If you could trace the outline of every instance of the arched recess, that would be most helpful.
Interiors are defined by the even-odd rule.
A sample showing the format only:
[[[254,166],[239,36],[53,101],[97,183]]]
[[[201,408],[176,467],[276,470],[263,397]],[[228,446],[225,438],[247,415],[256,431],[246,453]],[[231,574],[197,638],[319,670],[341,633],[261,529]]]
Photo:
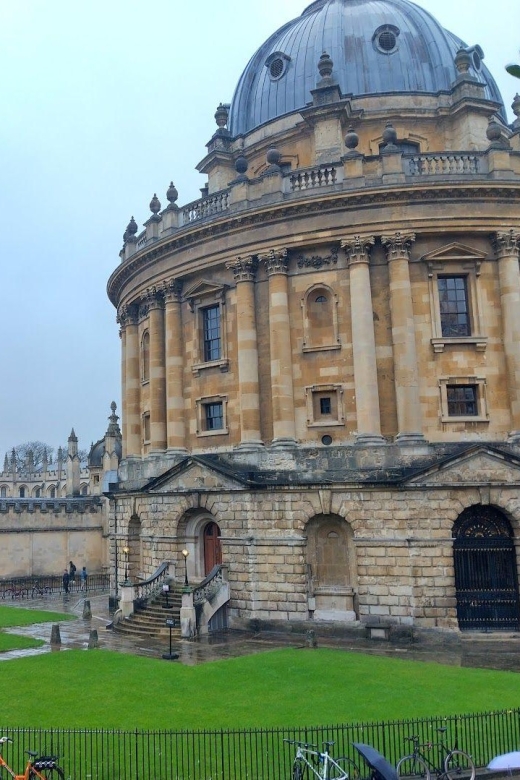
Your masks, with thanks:
[[[141,525],[141,521],[137,512],[133,512],[129,519],[128,532],[128,572],[130,581],[135,582],[137,577],[144,577],[143,569],[142,552]]]
[[[485,505],[474,505],[465,509],[456,520],[452,530],[458,623],[461,630],[481,630],[488,631],[520,629],[520,609],[516,554],[512,528],[506,516],[496,507]]]
[[[303,317],[303,351],[313,351],[337,349],[341,348],[338,329],[338,315],[337,311],[338,303],[337,297],[329,287],[323,284],[317,284],[309,288],[301,302]]]
[[[357,619],[356,608],[357,574],[356,556],[352,528],[344,519],[336,515],[317,515],[308,522],[307,529],[307,552],[306,557],[307,573],[308,602],[310,615],[318,620],[353,621]]]
[[[222,563],[221,530],[214,516],[205,510],[189,510],[179,524],[178,535],[182,540],[183,529],[185,538],[184,546],[188,550],[187,569],[190,582],[202,581],[215,565]]]

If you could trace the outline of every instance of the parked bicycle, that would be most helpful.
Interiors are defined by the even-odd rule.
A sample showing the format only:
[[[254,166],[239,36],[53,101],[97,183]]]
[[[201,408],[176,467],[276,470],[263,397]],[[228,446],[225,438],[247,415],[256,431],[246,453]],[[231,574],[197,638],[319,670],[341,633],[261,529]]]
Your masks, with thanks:
[[[407,738],[413,742],[413,753],[401,758],[397,765],[397,774],[401,780],[431,780],[432,774],[437,778],[444,780],[474,780],[476,772],[474,762],[470,755],[456,746],[452,748],[447,747],[442,740],[447,728],[443,727],[436,729],[440,735],[440,741],[436,743],[429,742],[424,744],[420,744],[418,735]],[[437,757],[436,761],[428,756],[425,751],[433,751]]]
[[[6,599],[9,598],[14,599],[19,598],[23,599],[28,597],[28,588],[24,586],[11,585],[13,586],[5,589],[2,593],[2,598]]]
[[[45,586],[35,581],[32,586],[31,594],[31,598],[43,597],[51,593],[50,587],[46,585]]]
[[[346,757],[334,759],[328,752],[335,742],[324,742],[321,752],[316,745],[308,743],[285,739],[284,741],[297,747],[292,770],[292,780],[303,780],[307,777],[312,780],[313,776],[322,780],[360,780],[360,771],[355,762]]]
[[[2,755],[2,749],[4,744],[13,741],[7,737],[0,737],[0,768],[5,769],[14,780],[45,780],[55,780],[58,778],[65,780],[65,776],[64,772],[57,764],[58,756],[42,756],[38,757],[38,753],[27,750],[28,760],[23,774],[17,774],[7,763]]]

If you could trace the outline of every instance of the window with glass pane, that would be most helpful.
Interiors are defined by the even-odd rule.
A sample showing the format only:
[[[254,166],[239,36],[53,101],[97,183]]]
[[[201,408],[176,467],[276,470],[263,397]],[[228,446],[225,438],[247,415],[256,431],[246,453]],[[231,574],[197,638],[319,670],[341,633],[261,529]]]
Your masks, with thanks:
[[[217,305],[202,309],[203,325],[203,349],[204,361],[208,362],[221,359],[221,318],[220,307]]]
[[[320,415],[331,415],[332,411],[332,405],[330,397],[322,397],[319,399],[320,407]]]
[[[451,276],[449,277],[438,277],[438,284],[440,313],[442,336],[447,337],[462,337],[471,335],[468,306],[467,283],[465,276]]]
[[[216,402],[212,403],[204,404],[205,424],[205,430],[209,431],[223,429],[223,406],[222,402]]]
[[[446,389],[447,391],[447,397],[448,415],[456,417],[469,416],[478,416],[477,393],[477,385],[448,385]]]

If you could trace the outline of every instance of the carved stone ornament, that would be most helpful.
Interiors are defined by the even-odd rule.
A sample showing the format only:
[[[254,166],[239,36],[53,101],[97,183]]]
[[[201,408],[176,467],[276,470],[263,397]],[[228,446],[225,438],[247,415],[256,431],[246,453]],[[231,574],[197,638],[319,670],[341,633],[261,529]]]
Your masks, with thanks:
[[[165,303],[177,302],[181,301],[183,285],[182,280],[172,279],[168,280],[163,283],[162,290],[164,297]]]
[[[497,232],[492,239],[497,257],[500,258],[511,256],[520,256],[520,232],[511,229],[506,232]]]
[[[357,263],[364,263],[368,264],[369,260],[370,249],[375,243],[375,236],[362,236],[358,235],[344,240],[341,243],[341,247],[346,253],[349,264],[350,265]]]
[[[415,233],[405,233],[397,232],[392,235],[385,235],[381,236],[381,241],[387,252],[387,258],[389,262],[393,260],[400,259],[410,260],[410,249],[416,238]]]
[[[153,309],[162,308],[164,299],[163,297],[164,293],[160,287],[154,285],[148,288],[147,288],[143,297],[143,303],[148,306],[148,310]]]
[[[338,247],[333,247],[330,252],[330,254],[326,256],[314,255],[310,257],[306,257],[302,254],[297,257],[297,264],[299,268],[312,268],[319,269],[325,266],[337,264],[338,258]]]
[[[117,313],[117,322],[121,327],[123,329],[130,325],[137,325],[138,315],[138,307],[134,304],[129,304],[131,305],[123,304],[119,309]]]
[[[229,262],[226,267],[233,270],[234,278],[236,283],[244,281],[253,282],[255,281],[256,273],[258,266],[258,261],[256,257],[252,255],[248,256],[238,257],[234,260]]]
[[[259,260],[265,262],[268,275],[281,274],[288,274],[288,249],[274,249],[265,253],[257,255]]]

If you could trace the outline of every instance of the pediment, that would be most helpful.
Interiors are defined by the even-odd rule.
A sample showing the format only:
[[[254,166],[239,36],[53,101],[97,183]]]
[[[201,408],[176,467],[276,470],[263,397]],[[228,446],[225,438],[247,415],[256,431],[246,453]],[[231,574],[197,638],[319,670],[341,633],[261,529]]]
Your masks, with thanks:
[[[202,279],[184,291],[184,298],[191,302],[195,301],[201,298],[209,298],[215,300],[220,300],[223,296],[228,285],[224,284],[220,284],[210,280]]]
[[[493,484],[497,485],[520,484],[520,460],[513,456],[494,449],[479,447],[424,470],[405,481],[411,485],[482,485]]]
[[[154,493],[186,492],[192,490],[243,490],[247,482],[239,475],[234,476],[232,473],[219,468],[212,467],[194,458],[188,458],[148,484],[145,489],[147,492]]]
[[[453,242],[436,249],[424,255],[420,259],[429,263],[439,263],[439,264],[451,262],[482,262],[487,256],[487,254],[468,246],[458,242]]]

